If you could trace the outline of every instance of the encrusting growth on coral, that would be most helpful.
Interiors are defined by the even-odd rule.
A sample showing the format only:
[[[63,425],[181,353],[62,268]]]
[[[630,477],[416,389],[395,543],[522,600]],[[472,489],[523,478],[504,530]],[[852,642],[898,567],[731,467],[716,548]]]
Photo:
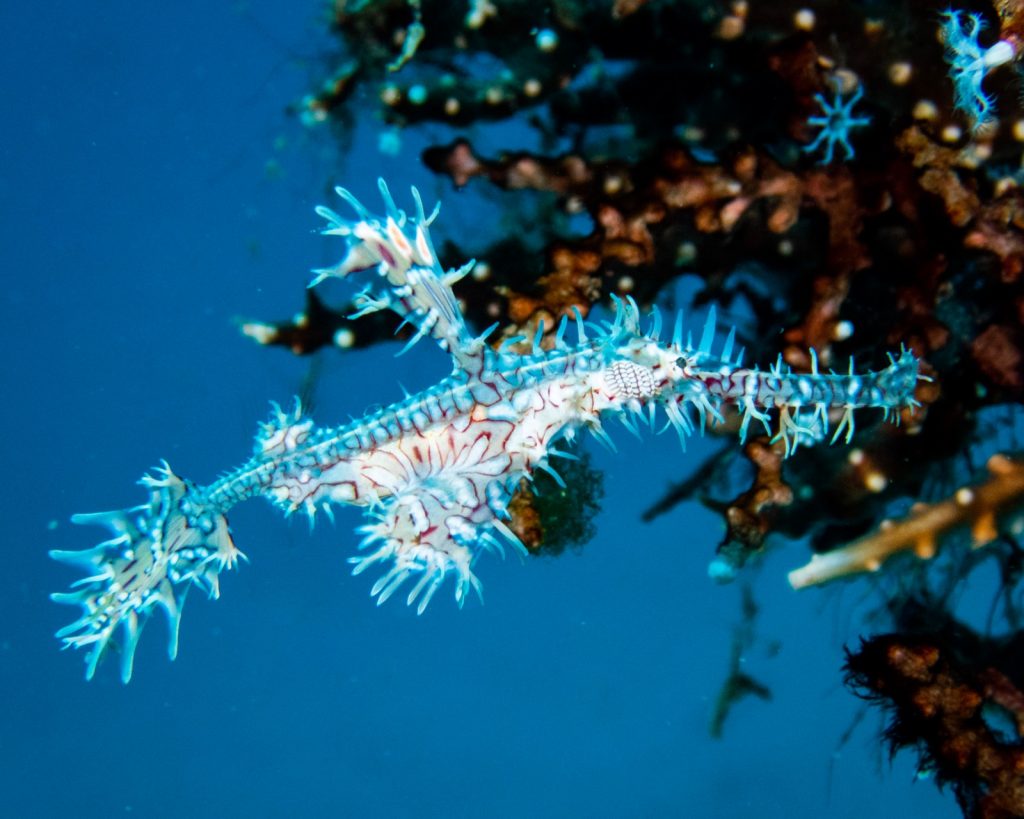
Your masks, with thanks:
[[[988,666],[983,657],[966,657],[949,644],[945,634],[910,637],[896,634],[872,637],[847,656],[848,684],[864,697],[882,704],[892,717],[886,735],[894,751],[907,747],[919,750],[922,770],[934,773],[940,785],[951,785],[967,819],[1019,819],[1024,813],[1024,745],[1019,727],[1024,716],[1024,694],[1002,673]],[[994,708],[1007,713],[1018,727],[1016,736],[1007,736],[994,727],[989,712]]]
[[[592,466],[590,455],[584,451],[579,453],[578,460],[568,460],[559,467],[560,482],[546,473],[538,473],[532,481],[522,481],[509,503],[509,526],[532,555],[558,556],[568,548],[580,548],[594,537],[596,531],[595,518],[604,493],[603,474]]]

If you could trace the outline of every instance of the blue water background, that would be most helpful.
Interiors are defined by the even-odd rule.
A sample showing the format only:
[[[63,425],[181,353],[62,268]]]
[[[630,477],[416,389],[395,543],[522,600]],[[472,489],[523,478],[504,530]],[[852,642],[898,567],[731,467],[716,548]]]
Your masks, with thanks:
[[[134,505],[144,497],[135,480],[161,458],[200,483],[244,459],[270,400],[287,401],[299,389],[310,363],[251,343],[236,332],[234,317],[284,318],[299,309],[309,269],[337,257],[341,242],[319,236],[313,208],[340,182],[372,202],[375,177],[422,185],[426,200],[444,197],[443,229],[457,234],[465,219],[499,217],[419,170],[412,148],[393,159],[376,151],[377,123],[356,122],[347,158],[322,135],[306,132],[284,109],[309,89],[327,48],[321,3],[111,3],[4,4],[0,11],[0,67],[4,99],[0,145],[0,347],[3,570],[0,574],[0,814],[13,817],[701,817],[955,817],[954,801],[915,779],[914,760],[903,754],[892,765],[877,741],[882,720],[841,686],[842,649],[869,608],[863,587],[798,594],[788,591],[784,573],[807,557],[798,544],[771,552],[756,577],[759,640],[746,655],[745,669],[771,687],[774,699],[739,703],[718,742],[707,734],[713,703],[726,674],[741,588],[711,584],[705,569],[722,531],[718,519],[691,503],[647,525],[639,513],[709,450],[699,441],[684,456],[671,436],[642,443],[617,430],[618,457],[594,447],[607,489],[596,537],[582,552],[559,559],[478,563],[488,602],[456,611],[447,586],[422,618],[396,601],[377,609],[368,595],[369,580],[348,575],[359,514],[341,511],[337,527],[287,520],[260,500],[230,515],[238,544],[252,562],[222,577],[222,599],[212,604],[193,594],[184,611],[179,659],[167,662],[164,623],[154,620],[142,638],[130,687],[121,686],[115,663],[103,664],[92,684],[82,680],[82,654],[59,651],[53,632],[77,615],[47,599],[78,575],[46,557],[48,548],[89,548],[105,533],[68,524],[70,514]],[[325,352],[314,418],[329,425],[430,383],[447,369],[445,357],[427,342],[402,359],[384,346],[345,355]]]

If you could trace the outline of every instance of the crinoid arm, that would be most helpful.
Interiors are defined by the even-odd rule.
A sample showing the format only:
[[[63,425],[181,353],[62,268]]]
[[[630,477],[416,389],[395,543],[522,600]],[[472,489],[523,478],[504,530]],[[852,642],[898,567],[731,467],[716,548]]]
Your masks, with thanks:
[[[170,626],[169,656],[176,657],[181,610],[188,590],[193,584],[204,588],[212,598],[219,596],[219,572],[233,566],[241,555],[233,543],[225,515],[207,505],[194,484],[175,475],[165,464],[155,475],[147,475],[140,482],[151,490],[148,502],[125,510],[73,516],[74,523],[107,525],[114,536],[91,549],[82,551],[50,551],[52,558],[85,568],[90,575],[72,584],[73,591],[51,595],[56,602],[78,605],[84,610],[81,617],[57,633],[67,647],[86,648],[86,679],[91,679],[101,658],[112,644],[119,641],[122,680],[127,683],[131,677],[135,649],[142,630],[155,608],[164,609]]]
[[[387,214],[382,217],[371,214],[349,190],[340,187],[335,190],[355,211],[356,219],[345,218],[327,207],[317,207],[317,213],[329,222],[323,234],[341,236],[348,241],[347,253],[334,267],[317,270],[311,287],[330,277],[345,278],[354,273],[374,270],[387,284],[379,292],[371,284],[356,297],[357,316],[387,308],[392,310],[418,330],[405,349],[426,335],[433,336],[443,348],[450,351],[461,369],[472,369],[472,360],[481,356],[482,341],[471,337],[451,286],[472,269],[473,261],[456,270],[444,271],[438,259],[429,235],[429,227],[439,211],[439,205],[426,216],[418,190],[411,188],[416,210],[412,216],[397,207],[384,181],[379,179],[378,186],[385,203]]]

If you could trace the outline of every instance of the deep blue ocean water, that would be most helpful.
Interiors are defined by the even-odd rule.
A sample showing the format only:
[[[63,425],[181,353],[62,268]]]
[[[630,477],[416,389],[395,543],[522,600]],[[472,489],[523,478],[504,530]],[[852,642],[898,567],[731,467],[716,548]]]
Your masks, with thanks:
[[[309,269],[338,256],[340,242],[318,236],[314,208],[340,183],[372,201],[375,177],[420,185],[428,202],[443,196],[442,229],[459,231],[460,195],[420,170],[411,147],[392,159],[377,152],[375,122],[356,123],[349,156],[302,128],[284,109],[309,89],[326,48],[320,3],[111,2],[7,4],[0,8],[0,67],[4,98],[0,153],[0,348],[3,571],[0,575],[0,815],[15,817],[746,817],[958,817],[952,798],[917,778],[909,755],[890,760],[878,742],[881,721],[841,685],[842,646],[855,640],[868,607],[863,587],[793,594],[784,574],[808,555],[799,544],[775,550],[751,578],[762,610],[745,668],[772,688],[771,702],[744,701],[732,712],[721,741],[708,737],[712,706],[727,669],[741,586],[715,586],[706,575],[721,523],[693,503],[645,525],[639,513],[708,449],[699,441],[684,455],[669,437],[641,443],[618,431],[619,456],[594,448],[607,489],[596,537],[582,552],[555,559],[479,563],[488,602],[456,611],[447,585],[422,618],[400,604],[372,605],[367,578],[348,576],[359,514],[342,511],[335,528],[285,520],[261,500],[241,506],[230,516],[238,545],[252,560],[222,577],[222,599],[211,604],[192,594],[183,618],[179,659],[167,662],[163,622],[152,622],[140,643],[133,682],[125,688],[109,662],[86,684],[80,654],[60,651],[53,632],[77,615],[47,598],[78,576],[47,557],[48,548],[88,548],[106,534],[67,523],[71,513],[131,506],[144,498],[135,480],[161,458],[200,483],[244,459],[271,399],[285,403],[299,389],[310,363],[251,343],[235,330],[235,317],[284,318],[299,309]],[[428,384],[447,370],[447,359],[426,341],[401,359],[386,345],[351,354],[324,353],[314,418],[329,425]]]

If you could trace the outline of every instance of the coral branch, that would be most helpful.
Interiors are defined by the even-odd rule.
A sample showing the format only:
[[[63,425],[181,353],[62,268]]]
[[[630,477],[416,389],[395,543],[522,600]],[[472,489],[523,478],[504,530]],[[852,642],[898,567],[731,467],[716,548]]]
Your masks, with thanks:
[[[973,547],[979,548],[998,538],[1000,518],[1008,512],[1024,503],[1024,462],[999,454],[990,458],[987,465],[991,478],[980,485],[961,488],[951,497],[935,505],[918,504],[907,519],[896,523],[884,523],[877,532],[845,547],[814,556],[806,565],[789,573],[789,581],[794,589],[821,584],[848,575],[878,570],[888,558],[898,553],[911,552],[923,559],[931,558],[936,552],[940,538],[958,527],[969,527]],[[1019,527],[1024,521],[1019,519],[1012,524]]]

